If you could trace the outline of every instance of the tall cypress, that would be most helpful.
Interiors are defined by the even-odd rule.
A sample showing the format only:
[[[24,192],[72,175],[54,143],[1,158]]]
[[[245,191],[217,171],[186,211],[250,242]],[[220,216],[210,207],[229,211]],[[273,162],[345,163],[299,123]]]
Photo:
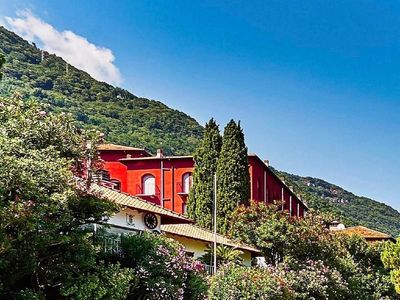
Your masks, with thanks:
[[[239,204],[249,204],[250,190],[250,179],[248,163],[248,152],[245,144],[243,132],[239,121],[238,125],[233,119],[226,126],[224,130],[223,142],[220,155],[217,166],[217,219],[218,231],[225,234],[229,229],[230,218],[233,211]]]
[[[5,61],[4,57],[0,54],[0,80],[2,78],[2,74],[1,70],[2,66],[3,65]]]
[[[216,171],[218,158],[221,150],[222,142],[222,138],[220,134],[219,128],[214,119],[212,119],[206,124],[202,142],[196,150],[194,155],[195,167],[193,174],[193,186],[190,191],[187,209],[189,217],[190,217],[196,220],[198,225],[210,229],[212,228],[212,213],[214,189],[214,175]]]

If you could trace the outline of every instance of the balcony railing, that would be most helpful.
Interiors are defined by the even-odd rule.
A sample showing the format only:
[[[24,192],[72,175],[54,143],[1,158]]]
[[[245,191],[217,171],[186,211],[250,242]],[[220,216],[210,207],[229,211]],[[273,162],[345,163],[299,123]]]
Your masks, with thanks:
[[[121,252],[121,238],[118,236],[111,235],[109,236],[103,236],[102,238],[102,242],[103,250],[105,253],[116,254],[120,254]]]
[[[204,268],[205,272],[209,275],[213,275],[214,273],[214,267],[210,265],[204,264]]]

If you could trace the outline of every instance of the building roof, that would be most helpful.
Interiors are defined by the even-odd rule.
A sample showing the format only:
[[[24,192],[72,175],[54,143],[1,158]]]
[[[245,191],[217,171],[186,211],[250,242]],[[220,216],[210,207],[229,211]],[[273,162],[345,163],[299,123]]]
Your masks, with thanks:
[[[363,226],[353,226],[355,227],[350,227],[336,231],[347,235],[358,235],[365,238],[365,239],[376,240],[394,240],[394,238],[388,234],[377,231]]]
[[[139,198],[96,184],[92,184],[91,191],[117,204],[141,211],[151,212],[157,214],[161,216],[161,224],[189,223],[194,223],[194,221],[182,215],[170,210],[160,207],[160,206]]]
[[[127,146],[118,145],[114,144],[101,144],[97,146],[97,149],[101,151],[111,151],[115,150],[120,151],[143,151],[147,152],[146,150],[142,148],[138,148]]]
[[[214,235],[211,231],[204,229],[192,224],[171,224],[167,225],[161,225],[161,231],[170,234],[208,242],[214,242]],[[260,253],[260,251],[254,247],[236,242],[222,235],[217,234],[217,243],[233,247],[244,250],[247,250],[254,253]]]
[[[123,158],[119,159],[119,161],[133,161],[150,160],[162,160],[181,159],[193,159],[193,156],[155,156],[152,156],[148,157],[141,157]]]

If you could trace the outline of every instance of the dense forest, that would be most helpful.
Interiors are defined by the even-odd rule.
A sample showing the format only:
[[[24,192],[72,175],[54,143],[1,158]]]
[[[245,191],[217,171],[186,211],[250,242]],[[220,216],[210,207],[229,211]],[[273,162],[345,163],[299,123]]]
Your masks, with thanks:
[[[336,185],[327,182],[321,179],[310,177],[303,177],[275,170],[281,178],[284,178],[287,184],[293,186],[296,192],[302,196],[307,202],[310,207],[323,211],[333,212],[341,220],[348,226],[355,225],[361,225],[391,234],[397,237],[400,233],[400,213],[396,210],[389,206],[366,197],[358,196]]]
[[[49,104],[49,109],[58,112],[65,112],[72,113],[83,128],[98,128],[106,135],[106,139],[115,143],[140,147],[145,147],[152,152],[161,147],[166,153],[183,154],[192,152],[202,134],[203,128],[192,118],[182,112],[169,108],[161,102],[138,97],[125,90],[94,79],[87,73],[67,64],[63,59],[55,55],[43,52],[33,44],[31,44],[12,32],[0,26],[0,53],[5,56],[6,62],[3,68],[4,77],[0,87],[0,96],[10,96],[17,90],[23,98],[35,98]]]
[[[3,69],[4,76],[0,84],[0,96],[8,97],[17,92],[24,99],[33,98],[48,104],[51,111],[71,113],[77,121],[78,126],[85,128],[95,128],[104,133],[107,141],[119,144],[140,147],[145,147],[152,152],[161,147],[168,154],[192,154],[201,138],[204,128],[198,124],[196,120],[182,112],[169,108],[161,102],[138,97],[125,90],[94,79],[88,74],[66,63],[62,58],[42,51],[17,35],[0,26],[0,53],[5,56],[6,62]],[[389,233],[396,236],[400,234],[400,213],[388,206],[368,198],[357,196],[337,186],[316,178],[295,176],[288,173],[276,171],[307,201],[310,207],[333,212],[349,225],[359,224]]]

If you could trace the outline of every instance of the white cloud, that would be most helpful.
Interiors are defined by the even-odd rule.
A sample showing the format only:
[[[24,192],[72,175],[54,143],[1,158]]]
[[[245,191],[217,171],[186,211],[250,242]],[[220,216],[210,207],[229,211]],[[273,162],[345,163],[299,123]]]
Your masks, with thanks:
[[[87,72],[93,77],[98,80],[116,84],[121,82],[121,75],[118,69],[114,64],[115,57],[110,49],[97,46],[91,43],[85,38],[67,30],[60,32],[51,25],[43,21],[34,15],[29,11],[19,11],[16,18],[6,17],[7,27],[29,41],[37,43],[39,47],[50,53],[53,53],[63,58],[72,65]]]

